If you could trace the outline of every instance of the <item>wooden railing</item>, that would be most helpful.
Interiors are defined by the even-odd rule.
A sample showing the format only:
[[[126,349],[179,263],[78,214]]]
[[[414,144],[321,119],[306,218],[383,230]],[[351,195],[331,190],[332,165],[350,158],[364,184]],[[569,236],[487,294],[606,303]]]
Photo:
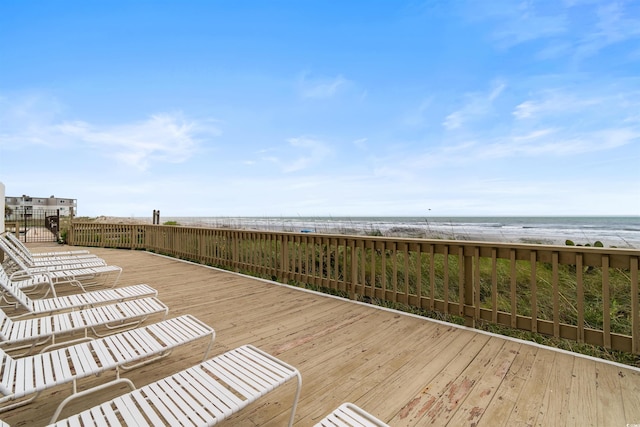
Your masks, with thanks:
[[[640,250],[626,249],[394,238],[256,231],[151,225],[100,224],[74,222],[69,233],[69,242],[75,245],[143,249],[205,264],[266,277],[284,283],[308,284],[326,288],[353,299],[376,299],[461,317],[469,326],[481,321],[636,354],[640,354],[639,286],[638,277]]]

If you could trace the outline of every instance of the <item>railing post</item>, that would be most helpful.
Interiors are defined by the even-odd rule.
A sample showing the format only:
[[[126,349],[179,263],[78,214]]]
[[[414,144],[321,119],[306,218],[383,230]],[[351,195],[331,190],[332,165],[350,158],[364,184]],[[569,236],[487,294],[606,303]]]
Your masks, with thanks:
[[[464,294],[463,315],[465,319],[465,326],[475,327],[475,321],[474,317],[467,314],[465,307],[468,306],[473,307],[474,303],[474,281],[473,256],[465,254],[464,257]]]
[[[239,232],[234,233],[230,232],[226,235],[233,239],[232,246],[231,244],[232,252],[232,264],[235,271],[240,271],[239,252],[239,247],[240,241]]]

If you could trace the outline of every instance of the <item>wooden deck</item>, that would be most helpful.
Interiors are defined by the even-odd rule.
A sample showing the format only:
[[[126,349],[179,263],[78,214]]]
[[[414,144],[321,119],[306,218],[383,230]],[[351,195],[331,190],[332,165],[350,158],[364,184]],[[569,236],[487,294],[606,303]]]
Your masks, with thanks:
[[[298,368],[303,376],[302,394],[296,417],[296,426],[310,426],[344,401],[351,401],[393,426],[460,425],[581,425],[624,426],[640,422],[640,370],[621,366],[404,314],[301,290],[143,252],[92,248],[91,252],[124,269],[119,286],[146,283],[158,289],[160,298],[170,307],[170,316],[190,313],[215,328],[217,334],[212,356],[250,342]],[[227,421],[225,426],[278,426],[286,424],[295,388],[291,383],[264,397]],[[195,364],[201,360],[206,343],[200,342],[178,350],[167,359],[124,374],[139,386]],[[2,419],[14,426],[45,425],[58,403],[69,394],[70,384],[45,392],[32,404],[0,415]],[[99,402],[112,394],[103,392],[67,409],[72,412]],[[53,250],[60,247],[38,244],[33,250]],[[105,380],[99,377],[84,384]]]

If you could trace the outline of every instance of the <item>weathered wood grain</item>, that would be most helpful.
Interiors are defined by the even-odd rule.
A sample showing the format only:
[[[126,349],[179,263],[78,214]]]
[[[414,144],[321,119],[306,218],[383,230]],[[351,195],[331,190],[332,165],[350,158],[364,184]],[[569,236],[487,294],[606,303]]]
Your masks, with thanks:
[[[449,325],[278,284],[139,251],[91,248],[91,252],[124,269],[119,286],[146,283],[158,289],[160,299],[170,307],[170,316],[190,313],[215,328],[217,334],[212,356],[250,342],[298,368],[303,376],[302,394],[296,417],[296,426],[310,426],[344,401],[351,401],[393,426],[452,425],[622,425],[640,422],[640,371]],[[288,385],[268,395],[224,423],[230,426],[280,426],[288,419],[294,386]],[[199,362],[205,349],[203,343],[194,343],[176,351],[167,359],[124,374],[137,385],[141,386]],[[72,386],[66,385],[44,392],[33,404],[0,415],[2,419],[14,426],[43,426]],[[109,391],[94,395],[68,408],[72,412],[98,403],[119,391]],[[98,378],[87,381],[88,385],[104,381]]]

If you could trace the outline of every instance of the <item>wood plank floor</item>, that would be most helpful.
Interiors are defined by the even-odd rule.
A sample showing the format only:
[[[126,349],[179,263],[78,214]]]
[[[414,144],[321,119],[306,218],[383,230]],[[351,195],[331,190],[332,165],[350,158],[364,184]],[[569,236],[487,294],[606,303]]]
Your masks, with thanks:
[[[91,252],[124,269],[118,286],[146,283],[158,289],[160,298],[170,307],[170,316],[190,313],[216,329],[216,337],[212,356],[250,342],[298,368],[303,376],[302,394],[295,421],[295,426],[309,426],[344,401],[351,401],[393,426],[452,425],[486,426],[577,425],[623,426],[640,422],[640,370],[595,360],[471,330],[259,280],[144,252],[91,248]],[[230,426],[286,426],[295,386],[291,383],[262,398],[224,423]],[[123,374],[139,387],[197,363],[202,359],[206,342],[198,342],[175,351],[168,359]],[[42,393],[33,404],[4,413],[0,417],[13,426],[45,425],[60,401],[70,393],[69,384]],[[68,407],[67,414],[96,404],[120,390],[104,391]],[[87,386],[113,377],[105,374],[82,384]],[[66,248],[32,244],[34,251]]]

